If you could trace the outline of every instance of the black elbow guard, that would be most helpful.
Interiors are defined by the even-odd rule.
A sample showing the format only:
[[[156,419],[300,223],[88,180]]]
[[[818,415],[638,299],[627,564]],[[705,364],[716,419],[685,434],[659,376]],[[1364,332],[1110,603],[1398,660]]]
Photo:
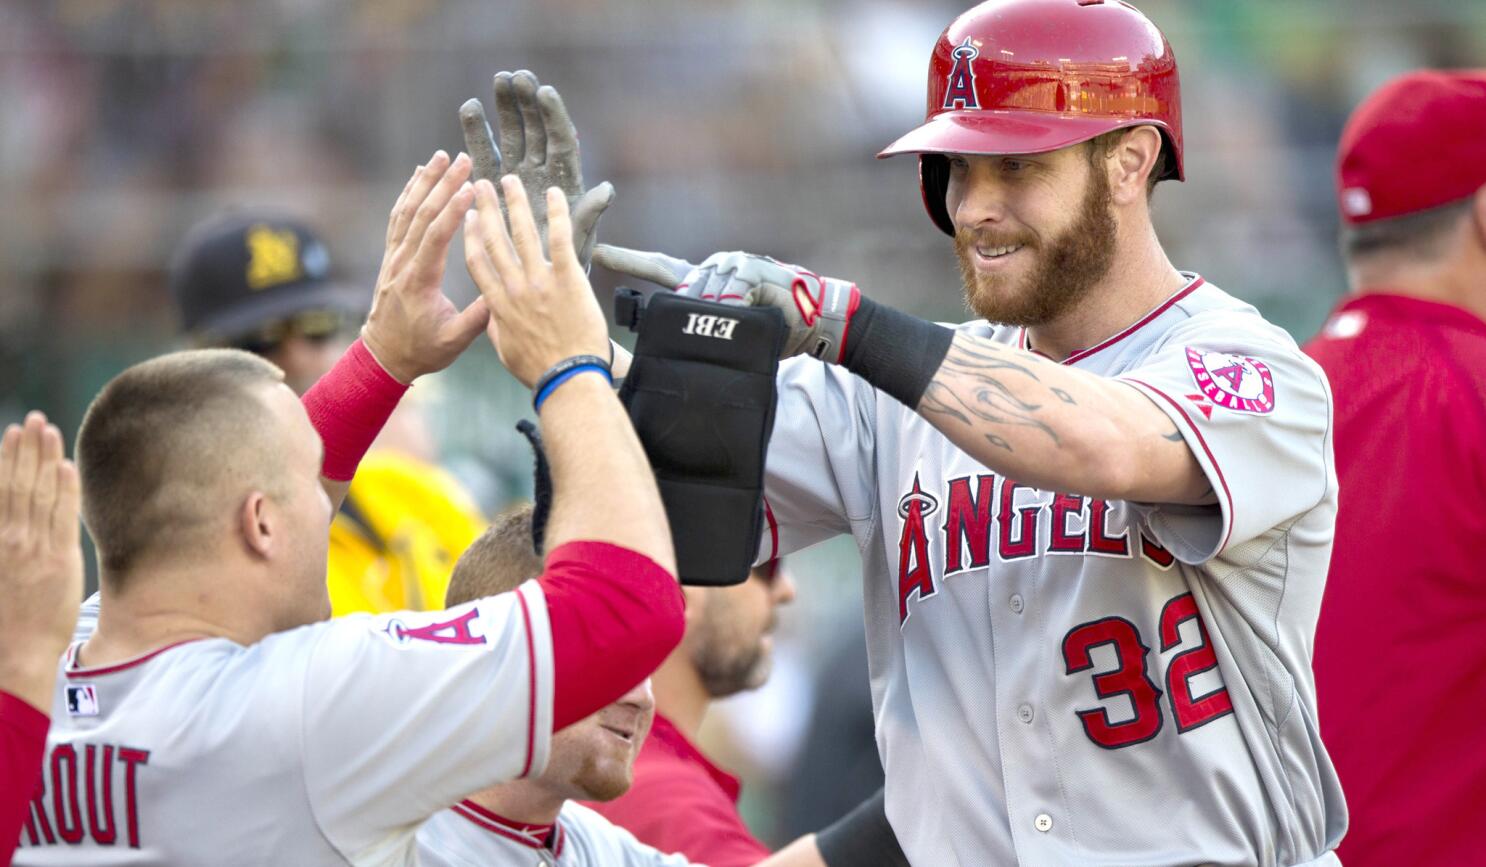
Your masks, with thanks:
[[[783,315],[775,309],[729,306],[659,291],[641,308],[639,293],[621,288],[616,296],[616,317],[639,334],[632,363],[619,393],[655,473],[673,537],[681,583],[716,587],[745,581],[757,552],[763,528],[762,496],[765,452],[774,421],[778,359],[787,335]]]

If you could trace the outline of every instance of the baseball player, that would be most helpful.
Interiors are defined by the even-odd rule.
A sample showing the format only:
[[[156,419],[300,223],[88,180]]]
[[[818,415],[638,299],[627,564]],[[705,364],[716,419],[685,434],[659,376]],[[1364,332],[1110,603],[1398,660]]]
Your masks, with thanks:
[[[416,825],[473,790],[543,772],[554,732],[610,704],[646,677],[681,639],[682,612],[664,511],[644,454],[595,354],[606,351],[607,327],[568,241],[550,265],[542,255],[524,191],[514,177],[505,179],[511,235],[485,181],[477,216],[464,218],[478,195],[467,182],[471,162],[439,153],[416,172],[393,210],[376,298],[360,340],[299,402],[271,364],[246,352],[206,350],[169,355],[135,366],[112,380],[90,406],[77,440],[83,516],[99,552],[102,604],[93,636],[69,649],[59,668],[46,761],[23,830],[17,864],[413,864]],[[535,392],[555,489],[544,574],[513,592],[436,613],[355,615],[326,622],[326,528],[361,456],[411,381],[448,366],[487,326],[499,334],[502,362]],[[468,266],[483,296],[459,311],[440,290],[447,248],[462,221]],[[553,238],[571,236],[563,199],[551,194]]]
[[[927,120],[881,154],[917,154],[925,206],[935,226],[953,239],[974,321],[948,329],[878,304],[853,284],[747,253],[714,254],[698,267],[663,256],[598,246],[595,262],[710,300],[777,307],[792,326],[785,363],[765,485],[770,528],[760,557],[769,559],[848,532],[863,553],[869,659],[888,816],[910,861],[925,864],[1331,864],[1346,823],[1342,794],[1318,733],[1309,653],[1331,548],[1336,501],[1327,380],[1285,332],[1200,276],[1172,266],[1151,227],[1149,196],[1157,180],[1183,178],[1177,63],[1163,34],[1134,7],[1112,0],[990,0],[959,16],[939,38],[929,64]]]
[[[628,780],[604,779],[605,775],[627,774],[654,707],[648,679],[596,714],[553,736],[549,768],[542,776],[486,789],[433,816],[418,830],[419,863],[425,867],[498,867],[502,865],[591,865],[595,867],[681,867],[692,863],[683,855],[665,853],[638,841],[632,834],[570,798],[592,798],[604,794],[590,786],[627,785]],[[628,754],[624,764],[596,764],[610,742],[622,743]]]
[[[57,659],[66,646],[82,591],[83,574],[78,525],[79,482],[75,465],[65,459],[61,433],[42,413],[32,412],[21,425],[7,425],[0,440],[0,596],[5,600],[0,609],[0,784],[0,864],[9,864],[28,803],[29,790],[41,767],[48,728]]]
[[[1305,349],[1326,370],[1336,390],[1337,471],[1346,492],[1338,514],[1335,549],[1316,635],[1315,670],[1322,731],[1348,796],[1351,826],[1339,854],[1348,865],[1480,863],[1483,849],[1476,821],[1486,775],[1486,754],[1477,723],[1486,713],[1486,694],[1475,684],[1486,652],[1486,588],[1481,546],[1486,526],[1486,331],[1486,140],[1486,71],[1415,71],[1388,82],[1356,109],[1343,132],[1336,164],[1344,255],[1351,292]]]
[[[759,865],[766,867],[853,867],[864,863],[903,864],[886,822],[880,797],[871,799],[821,833],[804,836],[774,856],[760,844],[746,849],[737,841],[740,834],[750,840],[731,800],[721,799],[712,790],[721,787],[702,767],[718,772],[684,740],[692,755],[673,756],[679,744],[674,735],[655,743],[656,702],[648,679],[614,703],[553,736],[547,769],[538,777],[498,785],[476,793],[429,820],[417,833],[423,865],[442,867],[533,863],[562,865],[684,865],[689,863]],[[453,572],[447,604],[452,608],[477,599],[510,592],[541,572],[542,560],[533,550],[533,509],[523,506],[502,516],[464,552]],[[627,797],[633,785],[649,785],[650,792],[638,802],[643,829],[659,839],[685,842],[684,848],[644,843],[623,824],[609,821],[601,808]],[[734,609],[732,623],[713,612],[712,627],[746,629],[747,618]],[[724,606],[716,597],[697,596],[686,587],[689,613],[695,605]],[[692,850],[717,852],[730,861],[698,858]],[[669,691],[676,689],[675,653],[665,664],[671,667]],[[689,834],[672,826],[695,825],[702,830]],[[726,588],[743,593],[747,587]]]
[[[590,805],[598,812],[660,850],[682,852],[696,861],[719,867],[739,867],[756,863],[770,851],[750,833],[736,807],[742,786],[738,778],[715,764],[694,742],[712,700],[762,686],[769,674],[777,606],[790,603],[794,596],[793,581],[777,560],[755,567],[744,584],[728,587],[684,587],[688,623],[684,640],[654,675],[657,708],[653,725],[638,758],[634,785],[620,798]]]
[[[478,791],[430,819],[418,831],[420,862],[425,867],[459,867],[542,864],[563,865],[685,865],[691,862],[683,855],[669,855],[638,841],[633,835],[577,802],[577,798],[602,802],[624,793],[632,782],[635,759],[651,726],[655,703],[648,677],[608,706],[552,736],[547,767],[540,775]],[[463,553],[452,574],[446,603],[451,609],[474,600],[511,592],[542,572],[542,559],[533,551],[530,508],[520,508],[501,517]]]

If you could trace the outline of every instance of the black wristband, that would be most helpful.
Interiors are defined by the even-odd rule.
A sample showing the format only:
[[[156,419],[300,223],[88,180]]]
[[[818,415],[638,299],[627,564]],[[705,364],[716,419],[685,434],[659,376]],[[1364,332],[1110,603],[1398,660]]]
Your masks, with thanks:
[[[915,410],[933,377],[943,363],[955,335],[952,330],[875,302],[861,295],[858,308],[851,318],[842,365],[874,386]]]
[[[868,867],[875,864],[884,867],[908,867],[909,862],[904,854],[886,817],[884,791],[880,791],[831,825],[816,834],[816,845],[827,867]]]

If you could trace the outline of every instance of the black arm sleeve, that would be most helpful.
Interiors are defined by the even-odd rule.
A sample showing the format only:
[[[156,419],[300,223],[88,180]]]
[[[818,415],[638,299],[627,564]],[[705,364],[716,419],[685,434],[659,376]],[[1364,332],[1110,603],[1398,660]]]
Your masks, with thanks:
[[[884,791],[880,789],[877,793],[830,826],[817,833],[816,842],[823,859],[829,867],[908,867],[909,862],[904,854],[886,817]]]
[[[852,316],[841,364],[878,389],[895,398],[912,410],[916,410],[928,385],[943,363],[954,337],[952,330],[875,302],[861,295],[857,311]]]

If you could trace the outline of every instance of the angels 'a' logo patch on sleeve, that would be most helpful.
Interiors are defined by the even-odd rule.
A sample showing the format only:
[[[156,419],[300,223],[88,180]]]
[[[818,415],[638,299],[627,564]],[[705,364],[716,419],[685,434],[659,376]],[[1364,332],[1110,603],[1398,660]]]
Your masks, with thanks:
[[[443,612],[411,612],[375,619],[371,622],[373,630],[396,646],[407,647],[415,641],[447,645],[487,645],[490,638],[482,631],[477,634],[474,627],[479,626],[480,611],[478,607],[472,607],[452,616]]]
[[[1271,413],[1275,406],[1274,382],[1271,372],[1263,362],[1253,358],[1226,353],[1200,350],[1188,347],[1186,351],[1187,360],[1196,385],[1203,395],[1215,405],[1232,410],[1257,414]]]

